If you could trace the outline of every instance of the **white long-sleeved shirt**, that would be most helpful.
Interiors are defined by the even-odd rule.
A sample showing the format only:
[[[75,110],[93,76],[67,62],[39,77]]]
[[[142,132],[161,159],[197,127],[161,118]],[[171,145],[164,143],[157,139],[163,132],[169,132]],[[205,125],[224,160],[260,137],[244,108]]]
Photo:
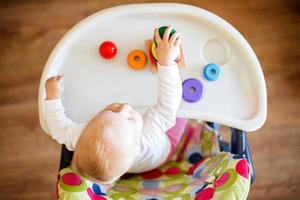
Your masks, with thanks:
[[[169,129],[175,124],[177,111],[182,97],[182,85],[177,64],[173,66],[163,66],[158,64],[158,71],[159,81],[157,102],[154,106],[149,108],[143,118],[144,124],[142,131],[142,136],[141,143],[139,147],[139,152],[129,172],[137,173],[151,170],[161,165],[167,158],[171,149],[171,144],[166,132]],[[87,124],[87,123],[78,124],[66,117],[61,99],[57,99],[53,100],[44,100],[45,115],[50,134],[58,143],[66,145],[67,149],[72,151],[75,149],[78,138]]]

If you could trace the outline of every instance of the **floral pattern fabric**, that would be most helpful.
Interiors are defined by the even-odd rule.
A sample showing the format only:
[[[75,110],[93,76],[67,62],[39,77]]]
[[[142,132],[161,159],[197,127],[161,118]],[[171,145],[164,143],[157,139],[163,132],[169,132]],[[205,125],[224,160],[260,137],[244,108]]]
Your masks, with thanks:
[[[173,159],[156,169],[140,174],[126,174],[118,181],[110,185],[100,185],[90,181],[72,171],[70,167],[61,170],[58,175],[57,192],[58,199],[63,200],[102,200],[106,199],[119,200],[133,200],[137,199],[146,200],[171,200],[176,199],[187,200],[191,199],[200,200],[241,200],[246,199],[250,186],[250,177],[248,163],[244,157],[226,152],[221,152],[214,156],[203,159],[201,148],[204,129],[197,126],[189,126],[193,128],[193,131],[187,131],[182,138],[176,154]],[[205,131],[210,131],[206,128]]]

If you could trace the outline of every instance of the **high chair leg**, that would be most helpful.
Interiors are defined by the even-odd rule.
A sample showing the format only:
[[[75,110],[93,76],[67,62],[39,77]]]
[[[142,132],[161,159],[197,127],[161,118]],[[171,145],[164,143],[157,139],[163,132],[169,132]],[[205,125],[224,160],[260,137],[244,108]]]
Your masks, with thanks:
[[[252,160],[249,146],[246,134],[245,132],[234,128],[231,128],[231,153],[236,154],[237,154],[240,156],[245,156],[249,165],[250,172],[251,178],[251,184],[254,182],[255,176],[254,168]]]
[[[59,170],[63,169],[69,166],[70,164],[71,166],[71,163],[73,155],[73,151],[69,151],[66,147],[65,145],[62,145],[61,155],[60,164]]]
[[[223,140],[222,139],[220,134],[218,134],[218,139],[221,153],[222,151],[229,152],[230,152],[230,144],[227,142]],[[206,124],[215,130],[218,130],[220,127],[220,125],[216,123],[212,122],[206,122]]]

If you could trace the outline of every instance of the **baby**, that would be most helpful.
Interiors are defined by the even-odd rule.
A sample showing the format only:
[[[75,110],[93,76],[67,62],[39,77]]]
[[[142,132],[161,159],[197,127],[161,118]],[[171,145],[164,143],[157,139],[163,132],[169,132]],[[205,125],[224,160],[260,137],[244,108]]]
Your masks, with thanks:
[[[171,27],[170,25],[166,30],[162,39],[159,35],[157,27],[154,32],[154,36],[157,43],[156,51],[158,60],[157,64],[158,70],[159,82],[157,103],[152,107],[151,106],[143,117],[128,104],[124,104],[114,103],[106,107],[94,116],[94,118],[86,124],[78,124],[67,118],[64,113],[64,109],[60,98],[63,91],[63,76],[57,76],[50,78],[46,81],[46,98],[44,102],[46,119],[50,134],[52,138],[65,145],[70,151],[74,150],[74,156],[72,161],[72,165],[77,171],[88,179],[102,183],[110,183],[116,180],[127,172],[134,173],[138,173],[148,171],[158,167],[166,161],[172,155],[181,136],[180,134],[166,134],[166,131],[175,125],[176,117],[176,113],[180,103],[182,95],[182,86],[176,59],[180,53],[180,46],[181,42],[178,31],[170,37]]]

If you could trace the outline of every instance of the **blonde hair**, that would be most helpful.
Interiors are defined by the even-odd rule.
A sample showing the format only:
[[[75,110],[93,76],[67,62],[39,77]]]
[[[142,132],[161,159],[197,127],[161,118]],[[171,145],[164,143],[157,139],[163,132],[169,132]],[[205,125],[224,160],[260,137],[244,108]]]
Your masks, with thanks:
[[[78,172],[84,176],[88,175],[100,181],[105,182],[114,181],[127,171],[128,166],[126,164],[130,159],[123,148],[130,148],[132,144],[128,146],[128,144],[123,144],[122,138],[120,138],[121,133],[117,133],[114,128],[114,124],[112,122],[104,123],[100,121],[96,116],[88,124],[85,128],[80,137],[77,143],[72,163],[76,167]],[[124,162],[127,167],[124,167]]]

